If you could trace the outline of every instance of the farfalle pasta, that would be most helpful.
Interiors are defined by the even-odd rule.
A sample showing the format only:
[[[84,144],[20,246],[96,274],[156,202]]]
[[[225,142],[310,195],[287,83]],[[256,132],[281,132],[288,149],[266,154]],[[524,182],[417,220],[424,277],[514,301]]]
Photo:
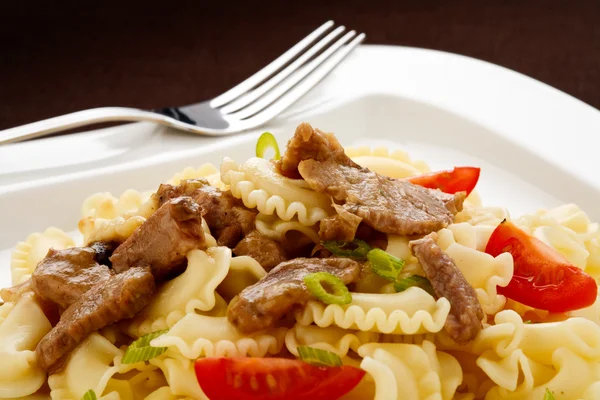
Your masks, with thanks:
[[[554,266],[558,259],[586,284],[600,277],[600,228],[574,203],[515,217],[502,207],[484,207],[475,189],[480,169],[465,167],[434,173],[424,161],[415,160],[402,150],[363,147],[343,149],[335,137],[302,123],[279,161],[251,157],[240,164],[225,157],[219,168],[209,163],[183,169],[153,191],[126,190],[118,197],[102,192],[85,199],[78,227],[83,241],[55,228],[31,235],[15,247],[10,264],[14,287],[4,292],[6,302],[0,305],[0,355],[6,368],[0,367],[0,399],[79,400],[91,392],[101,400],[214,400],[242,398],[241,390],[259,397],[284,389],[278,400],[303,395],[311,399],[544,400],[549,392],[557,400],[595,400],[600,398],[600,299],[595,291],[585,306],[562,309],[537,307],[514,295],[515,282],[523,277],[523,256],[507,245],[496,255],[492,250],[500,229],[512,223],[527,239],[531,256],[547,245],[541,253],[551,254],[542,264]],[[50,350],[44,344],[71,321],[63,342],[80,339],[53,368],[46,368],[44,352],[59,351],[63,345],[58,340]],[[565,270],[538,273],[541,267],[528,260],[536,285],[563,279]],[[63,289],[77,293],[74,302],[58,309],[54,303]],[[97,323],[139,303],[135,312],[104,324]],[[44,259],[51,248],[59,263],[50,265]],[[141,285],[135,273],[152,277],[148,286]],[[315,377],[315,369],[335,375]],[[563,287],[574,298],[578,291]],[[88,333],[86,326],[101,326]],[[291,371],[281,366],[293,362]],[[326,364],[317,369],[308,363]]]

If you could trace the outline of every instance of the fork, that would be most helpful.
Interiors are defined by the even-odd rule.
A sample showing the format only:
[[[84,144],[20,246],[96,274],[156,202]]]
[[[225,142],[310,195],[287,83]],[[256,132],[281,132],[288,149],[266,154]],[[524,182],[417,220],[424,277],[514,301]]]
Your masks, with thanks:
[[[352,30],[340,37],[345,30],[344,25],[333,29],[334,21],[329,21],[322,25],[261,70],[231,89],[211,100],[179,107],[171,107],[150,111],[132,108],[118,107],[103,107],[80,111],[0,131],[0,144],[12,143],[45,136],[57,132],[93,124],[120,121],[126,122],[137,121],[148,121],[169,126],[181,130],[201,135],[218,136],[240,132],[257,127],[271,120],[298,100],[335,68],[339,63],[365,39],[365,33],[357,34]]]

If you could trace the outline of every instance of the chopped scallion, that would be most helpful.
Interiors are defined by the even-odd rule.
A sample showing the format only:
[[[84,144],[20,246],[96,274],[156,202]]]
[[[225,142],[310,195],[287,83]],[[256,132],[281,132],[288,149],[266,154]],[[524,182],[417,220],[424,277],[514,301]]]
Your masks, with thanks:
[[[298,346],[297,351],[298,349],[299,356],[301,360],[314,365],[320,366],[333,367],[337,367],[342,365],[341,358],[336,354],[332,352],[308,346]]]
[[[94,391],[92,390],[88,390],[83,396],[81,400],[97,400],[97,397]]]
[[[427,278],[417,275],[413,275],[395,282],[394,286],[397,292],[401,292],[411,287],[416,286],[426,291],[433,296],[436,296],[432,286],[430,282]]]
[[[168,332],[168,329],[147,334],[134,341],[127,349],[122,359],[122,364],[130,364],[149,360],[162,354],[168,349],[165,347],[154,347],[149,344],[154,339]]]
[[[543,400],[555,400],[555,398],[552,392],[547,388],[546,387],[545,395]]]
[[[336,256],[352,258],[358,260],[367,260],[367,255],[372,249],[370,245],[364,241],[359,239],[356,239],[351,242],[337,241],[328,241],[322,242],[322,245],[328,250]]]
[[[269,149],[273,149],[274,154],[273,159],[278,160],[280,159],[280,152],[278,144],[274,136],[269,132],[264,132],[259,138],[256,145],[256,156],[260,158],[265,158],[266,153]]]
[[[311,273],[304,276],[304,281],[310,293],[320,301],[326,304],[335,304],[342,305],[350,303],[352,300],[351,294],[341,279],[327,272],[318,272],[314,273]],[[324,283],[327,284],[333,293],[329,293],[323,285]]]
[[[398,275],[404,266],[405,262],[402,260],[380,249],[373,249],[366,255],[371,266],[371,270],[376,274],[384,278],[394,281],[396,280]]]

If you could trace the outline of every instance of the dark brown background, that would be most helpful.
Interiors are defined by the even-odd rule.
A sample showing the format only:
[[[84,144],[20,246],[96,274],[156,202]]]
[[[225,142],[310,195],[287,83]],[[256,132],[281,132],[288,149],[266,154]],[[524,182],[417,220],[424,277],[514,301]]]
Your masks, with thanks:
[[[600,109],[600,1],[517,0],[511,1],[403,1],[399,0],[345,1],[231,1],[218,3],[197,0],[188,2],[45,1],[3,1],[0,7],[0,129],[76,110],[107,105],[132,106],[146,108],[187,104],[215,96],[251,74],[323,22],[330,18],[351,28],[367,32],[368,42],[431,48],[468,55],[502,65],[541,80]]]

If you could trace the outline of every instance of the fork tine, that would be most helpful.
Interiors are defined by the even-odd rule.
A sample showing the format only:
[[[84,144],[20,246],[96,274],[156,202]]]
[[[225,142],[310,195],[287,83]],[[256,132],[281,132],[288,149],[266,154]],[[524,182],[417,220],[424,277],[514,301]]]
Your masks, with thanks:
[[[303,54],[284,69],[266,82],[258,87],[240,97],[227,105],[220,110],[223,114],[229,114],[240,110],[258,99],[274,87],[303,65],[320,50],[327,45],[337,37],[345,30],[345,26],[340,26],[326,36],[309,49]]]
[[[326,50],[291,77],[276,87],[267,94],[249,106],[235,113],[229,114],[230,117],[238,119],[244,119],[256,114],[265,108],[284,94],[309,74],[340,48],[342,46],[355,36],[356,32],[354,31],[350,31]]]
[[[268,78],[300,53],[309,45],[326,31],[335,23],[331,20],[322,25],[265,67],[244,81],[222,94],[209,101],[211,107],[220,107],[230,102],[250,90],[263,81]]]
[[[342,49],[337,52],[318,69],[307,78],[302,81],[293,89],[284,94],[283,96],[259,113],[243,121],[247,127],[246,129],[260,125],[272,119],[286,109],[312,89],[318,83],[330,72],[351,52],[365,39],[366,35],[361,33]]]

